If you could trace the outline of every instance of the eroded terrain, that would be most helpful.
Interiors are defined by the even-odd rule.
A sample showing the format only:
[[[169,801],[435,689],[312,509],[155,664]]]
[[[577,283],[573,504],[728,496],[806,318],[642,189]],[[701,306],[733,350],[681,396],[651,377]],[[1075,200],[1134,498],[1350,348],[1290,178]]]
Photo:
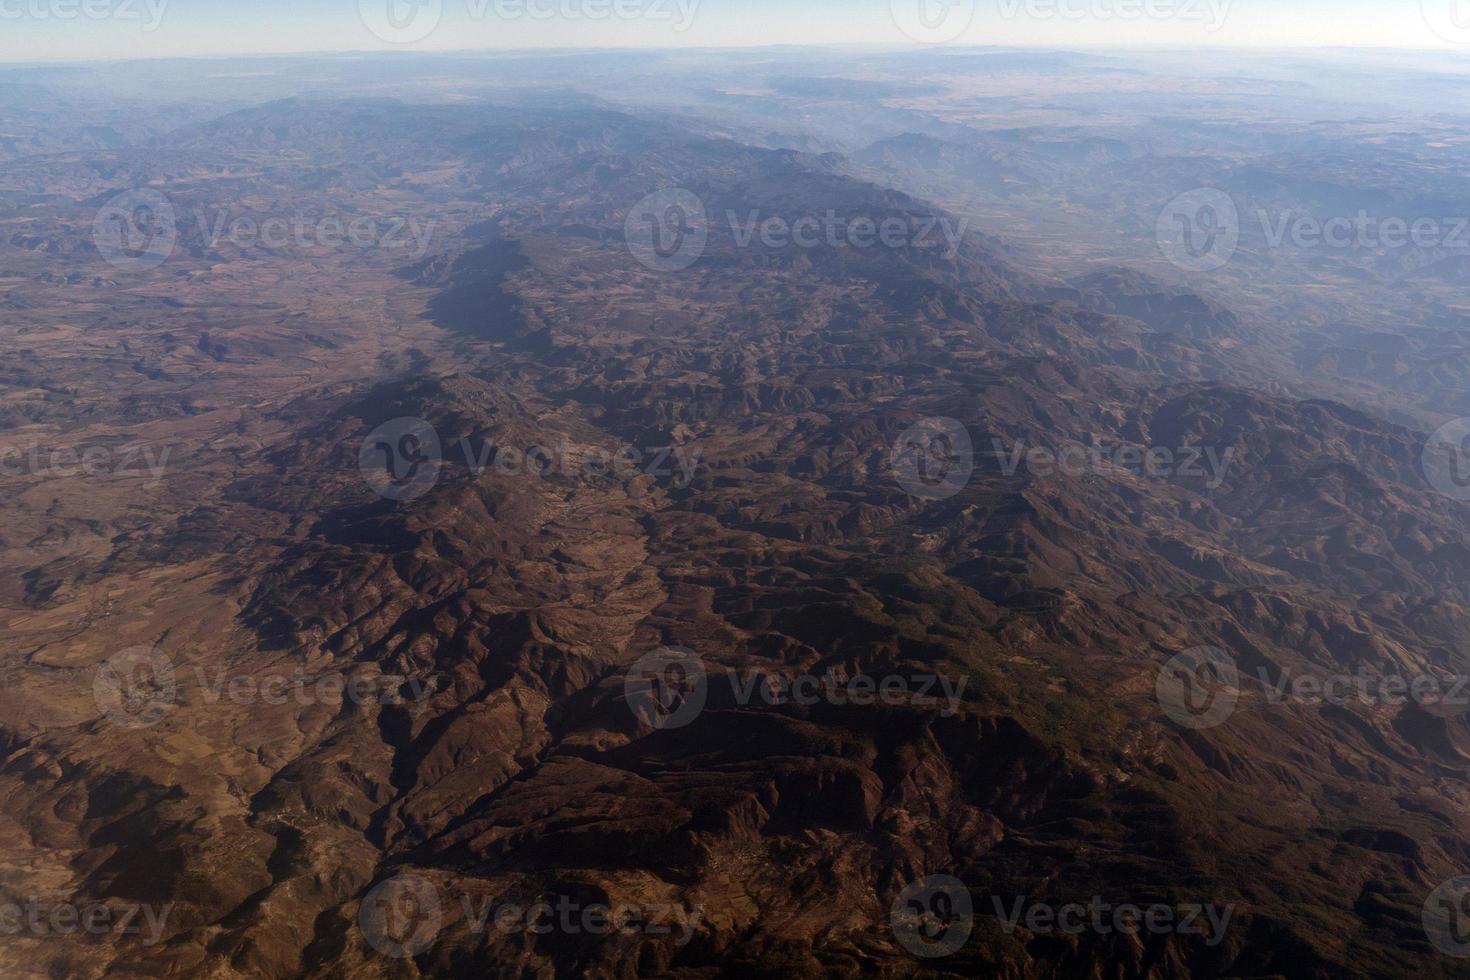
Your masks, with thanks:
[[[1465,670],[1470,511],[1424,478],[1425,431],[1463,405],[1464,324],[1434,323],[1434,383],[1416,349],[1391,380],[1377,360],[1346,355],[1348,325],[1306,359],[1295,327],[1122,263],[1088,271],[1038,266],[993,223],[945,242],[960,213],[876,181],[912,166],[913,144],[847,157],[711,136],[702,124],[593,104],[438,104],[302,99],[205,115],[176,111],[116,149],[32,147],[3,168],[4,440],[38,459],[5,470],[0,622],[0,788],[4,894],[167,907],[157,933],[87,942],[20,934],[0,943],[7,976],[867,976],[1456,976],[1420,926],[1425,895],[1470,865],[1470,734],[1463,712],[1384,703],[1272,704],[1267,677],[1334,673],[1450,677]],[[1224,935],[1040,935],[1005,929],[988,897],[1231,905]],[[908,883],[953,875],[976,896],[974,933],[961,950],[925,962],[896,939],[889,910]],[[1157,694],[1160,668],[1183,650],[1224,649],[1240,667],[1239,705],[1226,725],[1192,730],[1167,717]],[[566,899],[665,910],[677,926],[604,935],[486,929],[476,910]],[[127,269],[98,245],[94,216],[127,187],[165,194],[178,239],[162,264]],[[677,186],[706,207],[708,244],[688,269],[659,269],[626,240],[639,201]],[[628,685],[629,671],[667,647],[692,651],[707,672],[706,706],[685,726],[652,725]],[[745,241],[727,216],[828,215],[930,229],[899,247]],[[902,468],[904,440],[927,419],[955,419],[974,441],[974,472],[951,493],[919,493]],[[747,688],[757,676],[939,678],[938,701],[913,687],[876,702],[767,703]],[[440,927],[402,956],[364,907],[376,887],[409,874],[442,900]],[[389,455],[377,471],[363,441],[402,418],[430,425],[442,460],[424,484]],[[158,651],[174,674],[120,685],[133,701],[109,701],[105,665],[125,650]],[[1199,465],[1154,474],[1117,461],[1116,447],[1199,449]],[[1025,451],[1109,446],[1109,462],[1077,470],[1031,463]],[[319,237],[326,218],[374,225],[361,244]],[[272,245],[262,223],[286,214],[311,231]],[[543,476],[524,457],[538,447],[554,457]]]

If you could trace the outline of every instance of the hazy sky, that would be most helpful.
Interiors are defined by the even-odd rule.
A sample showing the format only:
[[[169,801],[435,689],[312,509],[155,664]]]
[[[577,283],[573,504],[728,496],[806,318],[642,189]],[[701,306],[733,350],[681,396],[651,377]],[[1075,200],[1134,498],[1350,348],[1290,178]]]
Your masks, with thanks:
[[[1470,0],[0,0],[0,60],[18,61],[352,50],[436,50],[557,47],[662,46],[735,46],[792,43],[870,43],[917,46],[935,43],[1061,46],[1152,44],[1180,45],[1460,47],[1470,60]]]

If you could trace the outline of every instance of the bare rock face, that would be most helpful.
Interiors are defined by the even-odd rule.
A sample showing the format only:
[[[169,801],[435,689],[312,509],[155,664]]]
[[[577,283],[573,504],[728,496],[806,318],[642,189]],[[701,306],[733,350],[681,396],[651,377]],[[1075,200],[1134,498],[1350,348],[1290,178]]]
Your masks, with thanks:
[[[0,973],[83,977],[756,976],[1237,977],[1438,976],[1417,921],[1424,894],[1470,860],[1466,716],[1417,704],[1273,702],[1283,677],[1451,674],[1470,637],[1470,511],[1424,484],[1419,433],[1327,399],[1291,397],[1273,360],[1219,342],[1254,337],[1223,305],[1124,271],[1044,286],[979,237],[875,249],[747,243],[721,216],[827,214],[910,226],[943,210],[853,176],[836,160],[687,135],[674,125],[602,110],[291,103],[244,111],[172,134],[148,159],[193,160],[199,196],[214,178],[310,198],[314,168],[341,167],[330,191],[459,217],[433,256],[326,259],[301,281],[190,277],[217,262],[204,242],[114,309],[115,345],[60,353],[76,338],[42,335],[5,370],[16,387],[45,381],[86,424],[73,440],[131,431],[176,448],[164,479],[119,473],[99,491],[16,485],[3,538],[25,574],[3,588],[10,650],[0,691],[0,818],[13,845],[0,895],[60,894],[168,911],[153,933],[71,948],[24,937],[0,950]],[[624,239],[630,208],[670,184],[690,189],[715,218],[699,261],[673,274],[641,264]],[[1198,931],[1049,933],[1010,918],[1019,906],[1228,906],[1229,919]],[[1228,722],[1182,726],[1157,695],[1172,657],[1217,648],[1240,673]],[[954,878],[974,905],[968,940],[930,961],[894,925],[914,882]],[[873,149],[859,164],[979,159],[915,136]],[[937,419],[969,438],[912,469],[908,441]],[[148,683],[97,681],[124,649],[158,652]],[[17,399],[3,410],[31,426],[50,421],[53,401]],[[312,161],[237,177],[290,149]],[[253,276],[285,275],[263,256]]]

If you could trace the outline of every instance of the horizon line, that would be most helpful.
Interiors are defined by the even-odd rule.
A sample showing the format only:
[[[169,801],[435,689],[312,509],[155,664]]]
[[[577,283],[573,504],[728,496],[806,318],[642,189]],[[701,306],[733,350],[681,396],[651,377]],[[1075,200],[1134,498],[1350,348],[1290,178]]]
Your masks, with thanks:
[[[1058,53],[1115,51],[1122,52],[1344,52],[1451,55],[1460,53],[1470,68],[1470,49],[1452,46],[1418,47],[1387,45],[1254,44],[1221,43],[1190,45],[1163,42],[1115,43],[969,45],[951,44],[927,46],[887,42],[791,42],[766,44],[662,46],[646,45],[570,45],[492,48],[436,49],[352,48],[280,51],[227,52],[114,58],[48,58],[12,61],[0,55],[0,68],[13,68],[234,60],[384,57],[440,57],[532,55],[583,55],[597,53],[629,53],[674,54],[689,52],[749,53],[785,50],[843,50],[860,49],[897,53],[994,52],[1017,51]]]

